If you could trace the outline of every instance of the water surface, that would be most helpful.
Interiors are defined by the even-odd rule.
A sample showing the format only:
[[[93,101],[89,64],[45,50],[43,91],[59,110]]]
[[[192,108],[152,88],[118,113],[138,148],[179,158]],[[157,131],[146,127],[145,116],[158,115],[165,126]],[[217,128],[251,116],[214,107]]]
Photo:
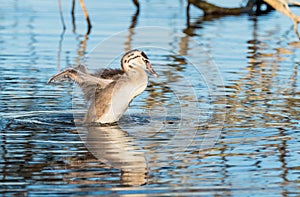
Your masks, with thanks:
[[[298,196],[300,189],[300,134],[299,130],[300,86],[298,78],[299,66],[299,43],[291,28],[292,24],[289,19],[276,12],[257,17],[245,15],[214,18],[204,18],[202,12],[192,7],[189,24],[187,26],[185,1],[162,2],[142,1],[139,15],[130,1],[113,0],[105,3],[86,1],[93,26],[92,32],[85,36],[86,26],[79,4],[76,8],[76,31],[74,33],[70,14],[71,2],[62,3],[67,30],[63,33],[57,3],[29,1],[4,1],[0,9],[0,87],[1,91],[0,98],[0,191],[3,196],[19,195],[38,196],[45,194],[78,195],[162,196],[167,195],[194,196],[205,195],[247,196]],[[47,79],[59,70],[84,62],[92,70],[98,67],[118,67],[120,55],[126,50],[138,47],[144,48],[160,78],[151,78],[147,90],[132,102],[130,107],[118,125],[103,127],[83,127],[78,119],[84,110],[85,103],[76,87],[69,83],[57,85],[46,85]],[[159,26],[164,28],[151,32],[141,27]],[[239,1],[234,1],[232,5],[238,5]]]

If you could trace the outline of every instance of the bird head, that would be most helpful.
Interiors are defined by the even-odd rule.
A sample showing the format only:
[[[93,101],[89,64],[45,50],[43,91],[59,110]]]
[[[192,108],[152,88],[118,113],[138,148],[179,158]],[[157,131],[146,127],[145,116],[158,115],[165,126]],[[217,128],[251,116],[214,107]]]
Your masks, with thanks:
[[[125,72],[127,72],[131,69],[137,68],[138,67],[143,68],[143,69],[148,71],[151,74],[156,77],[158,76],[156,72],[153,69],[148,57],[147,56],[143,51],[140,51],[136,49],[132,50],[131,50],[124,54],[121,60],[121,64],[122,68]]]

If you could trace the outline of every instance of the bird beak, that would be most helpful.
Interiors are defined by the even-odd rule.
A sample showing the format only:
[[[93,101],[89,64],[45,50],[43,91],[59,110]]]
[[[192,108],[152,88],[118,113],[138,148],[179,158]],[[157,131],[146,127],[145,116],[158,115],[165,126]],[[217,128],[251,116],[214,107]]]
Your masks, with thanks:
[[[150,73],[151,74],[155,77],[157,78],[158,76],[158,74],[154,71],[150,62],[146,62],[146,67],[147,69]]]

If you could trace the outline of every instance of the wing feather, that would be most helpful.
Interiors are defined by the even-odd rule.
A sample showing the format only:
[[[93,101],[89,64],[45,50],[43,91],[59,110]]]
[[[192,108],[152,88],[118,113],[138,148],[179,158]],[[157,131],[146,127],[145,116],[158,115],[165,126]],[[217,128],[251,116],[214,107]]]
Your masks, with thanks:
[[[84,93],[85,97],[86,100],[90,100],[94,98],[96,90],[105,88],[107,85],[114,81],[115,80],[99,78],[89,74],[85,73],[73,68],[69,68],[53,76],[49,79],[47,83],[52,83],[55,81],[61,81],[67,78],[70,79],[78,84],[81,88]]]

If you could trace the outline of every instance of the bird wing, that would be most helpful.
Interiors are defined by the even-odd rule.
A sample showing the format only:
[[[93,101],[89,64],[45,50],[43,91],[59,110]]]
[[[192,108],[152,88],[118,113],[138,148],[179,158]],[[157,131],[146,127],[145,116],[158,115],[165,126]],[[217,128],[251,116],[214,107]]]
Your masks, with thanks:
[[[74,81],[80,86],[84,83],[98,84],[102,88],[106,87],[109,83],[113,82],[115,80],[105,79],[99,78],[82,72],[73,68],[69,68],[53,76],[48,80],[48,84],[58,80],[60,80],[63,78],[68,78]]]
[[[69,68],[53,76],[48,80],[47,84],[52,83],[55,81],[61,81],[65,79],[66,78],[68,78],[77,83],[81,88],[85,95],[85,100],[90,100],[95,97],[94,96],[97,89],[101,89],[105,88],[108,84],[112,83],[115,80],[108,79],[104,79],[96,77],[86,73],[84,73],[76,69],[72,68]]]

